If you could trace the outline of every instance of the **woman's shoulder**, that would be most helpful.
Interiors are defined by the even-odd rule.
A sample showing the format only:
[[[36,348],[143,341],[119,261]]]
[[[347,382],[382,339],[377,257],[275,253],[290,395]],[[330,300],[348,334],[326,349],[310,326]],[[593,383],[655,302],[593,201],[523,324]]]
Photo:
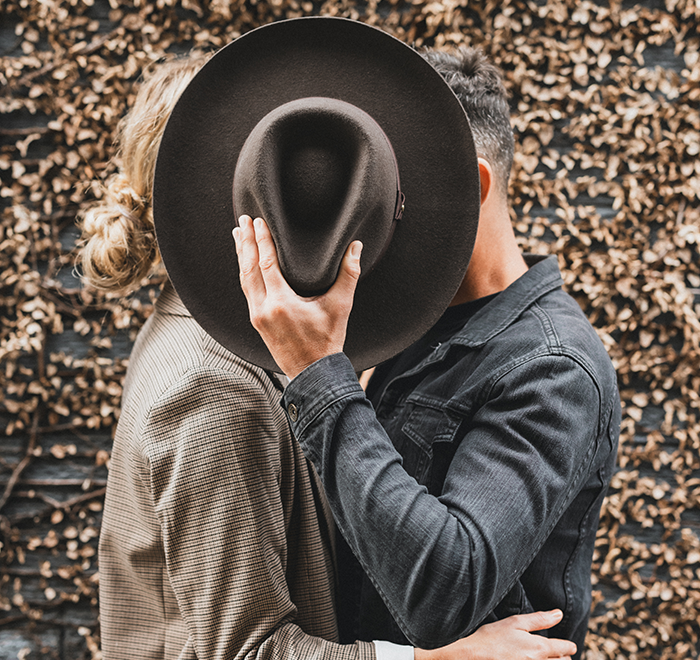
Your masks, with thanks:
[[[281,386],[263,370],[245,361],[227,350],[206,334],[191,316],[168,313],[157,307],[139,333],[129,360],[122,404],[122,416],[136,413],[141,417],[158,402],[165,398],[176,400],[187,397],[189,391],[227,391],[232,399],[277,402],[281,393]]]

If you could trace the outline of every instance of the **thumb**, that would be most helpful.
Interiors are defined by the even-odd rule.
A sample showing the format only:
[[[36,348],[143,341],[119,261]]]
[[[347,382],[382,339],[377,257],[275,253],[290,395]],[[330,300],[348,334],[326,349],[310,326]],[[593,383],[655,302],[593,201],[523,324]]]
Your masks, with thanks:
[[[360,262],[360,257],[363,246],[361,242],[356,240],[350,244],[343,258],[338,276],[336,281],[326,295],[336,299],[353,297],[361,271]]]
[[[519,615],[521,629],[525,630],[529,632],[538,631],[548,629],[556,625],[562,620],[563,614],[561,610],[556,609],[548,611],[539,611],[522,615]]]

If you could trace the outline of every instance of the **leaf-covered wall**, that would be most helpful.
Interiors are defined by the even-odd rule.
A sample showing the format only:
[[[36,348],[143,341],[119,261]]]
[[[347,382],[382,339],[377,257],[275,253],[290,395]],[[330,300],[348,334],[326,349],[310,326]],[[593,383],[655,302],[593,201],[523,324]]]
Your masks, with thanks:
[[[131,342],[150,310],[162,275],[131,298],[100,297],[83,290],[73,270],[77,211],[101,194],[100,182],[113,171],[114,130],[138,84],[140,70],[169,52],[183,52],[194,46],[214,49],[258,25],[289,16],[339,14],[376,24],[414,46],[480,45],[505,71],[517,141],[516,166],[511,185],[514,223],[524,250],[558,253],[568,290],[575,296],[605,342],[619,374],[623,414],[619,467],[604,508],[593,571],[594,605],[587,659],[696,659],[700,632],[700,305],[700,16],[700,0],[654,0],[594,3],[588,0],[451,0],[431,2],[160,0],[2,0],[0,11],[0,658],[80,660],[99,657],[97,543],[110,449]]]

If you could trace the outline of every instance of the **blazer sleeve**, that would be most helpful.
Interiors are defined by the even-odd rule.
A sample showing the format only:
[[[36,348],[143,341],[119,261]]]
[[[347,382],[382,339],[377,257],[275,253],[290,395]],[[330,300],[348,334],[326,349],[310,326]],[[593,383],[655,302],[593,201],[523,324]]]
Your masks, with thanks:
[[[254,660],[315,658],[333,660],[374,660],[373,645],[363,642],[343,646],[305,633],[295,622],[298,612],[290,594],[286,573],[289,554],[297,550],[289,547],[286,533],[291,513],[285,505],[285,471],[295,467],[283,465],[285,448],[292,443],[273,411],[272,404],[260,385],[232,373],[200,367],[188,373],[162,396],[151,409],[145,428],[146,475],[155,511],[161,527],[167,574],[188,632],[188,642],[181,656],[209,660],[240,659]]]

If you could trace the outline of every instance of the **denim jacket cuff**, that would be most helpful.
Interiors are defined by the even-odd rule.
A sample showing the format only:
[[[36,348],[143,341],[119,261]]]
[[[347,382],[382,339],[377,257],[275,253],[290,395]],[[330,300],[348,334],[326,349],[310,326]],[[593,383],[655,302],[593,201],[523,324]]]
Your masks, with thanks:
[[[281,404],[285,412],[293,433],[300,441],[305,430],[323,411],[344,398],[355,395],[365,397],[351,363],[344,353],[338,353],[323,358],[312,364],[289,383],[281,400]]]

